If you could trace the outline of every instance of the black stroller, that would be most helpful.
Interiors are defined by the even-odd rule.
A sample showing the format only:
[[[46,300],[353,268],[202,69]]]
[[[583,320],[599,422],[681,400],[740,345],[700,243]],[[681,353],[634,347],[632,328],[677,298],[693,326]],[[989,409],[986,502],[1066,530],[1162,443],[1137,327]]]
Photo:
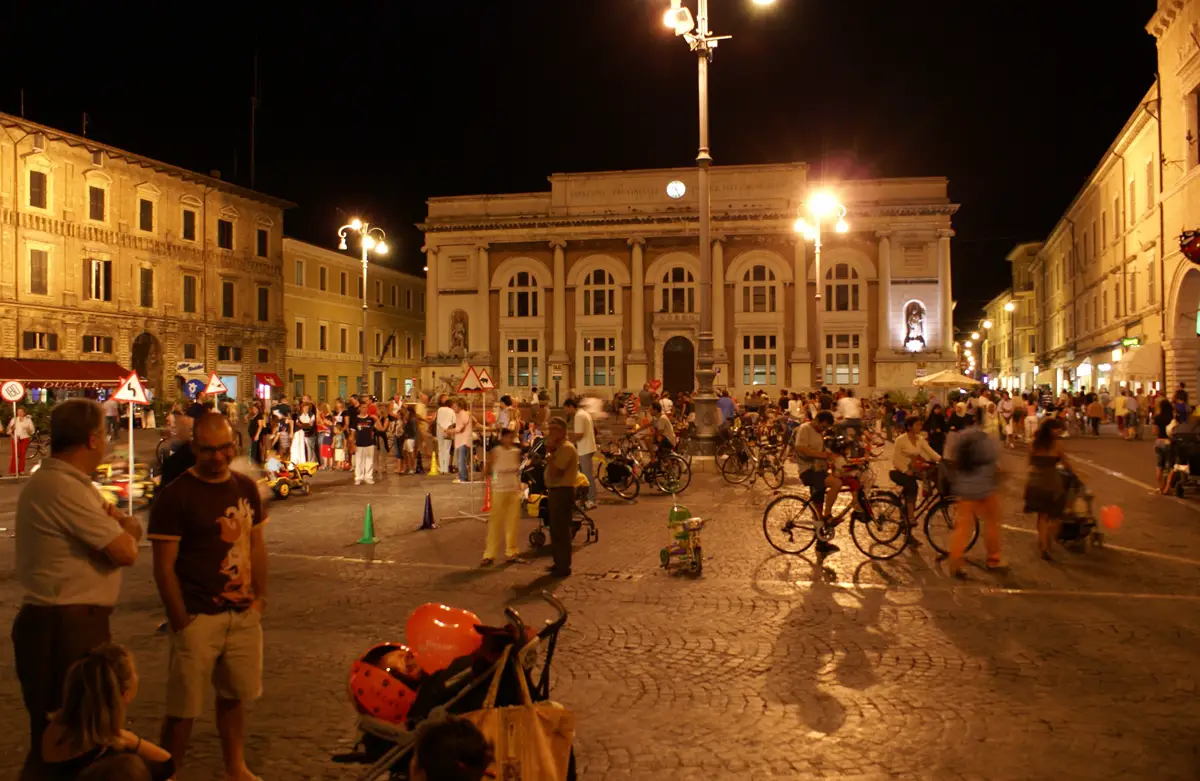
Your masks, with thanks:
[[[544,478],[545,462],[545,447],[543,439],[537,438],[529,448],[520,470],[520,479],[525,488],[522,506],[529,515],[538,519],[540,525],[529,534],[530,545],[535,549],[545,546],[549,538],[549,505]],[[581,471],[578,476],[573,499],[571,530],[572,540],[582,528],[586,529],[585,538],[588,543],[598,540],[598,530],[585,509],[588,494],[590,477]]]
[[[1171,456],[1168,462],[1173,467],[1169,477],[1168,490],[1173,490],[1176,496],[1182,498],[1187,486],[1200,486],[1200,425],[1189,422],[1176,424],[1171,434],[1170,441]]]
[[[469,713],[482,707],[491,681],[502,658],[507,658],[496,697],[497,707],[521,703],[519,675],[524,675],[533,702],[544,702],[550,699],[550,671],[559,634],[568,617],[566,607],[548,591],[540,595],[557,611],[557,618],[548,622],[531,640],[526,640],[526,628],[518,612],[512,606],[505,609],[507,621],[503,627],[476,626],[476,630],[484,637],[482,647],[473,654],[456,659],[447,669],[423,676],[405,724],[399,725],[359,713],[359,751],[334,757],[334,762],[369,762],[371,766],[358,776],[358,781],[373,781],[388,772],[390,781],[407,781],[410,753],[415,745],[417,727],[428,719],[440,720],[447,714]],[[575,758],[572,750],[566,781],[576,780]],[[537,666],[539,652],[545,651],[539,672]],[[506,657],[504,653],[506,647],[513,649]]]
[[[1058,536],[1058,541],[1065,547],[1084,548],[1089,542],[1096,546],[1103,545],[1104,534],[1099,530],[1094,510],[1094,495],[1075,473],[1060,466],[1058,470],[1066,490]]]

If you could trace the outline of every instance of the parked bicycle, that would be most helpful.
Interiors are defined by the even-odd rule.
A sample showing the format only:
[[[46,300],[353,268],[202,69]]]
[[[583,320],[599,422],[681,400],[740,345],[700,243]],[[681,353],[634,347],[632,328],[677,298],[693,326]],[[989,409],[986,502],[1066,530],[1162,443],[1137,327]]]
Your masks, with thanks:
[[[777,490],[782,486],[785,477],[784,466],[787,454],[786,446],[780,444],[753,446],[748,445],[740,448],[722,462],[721,469],[722,477],[731,484],[754,483],[760,476],[769,488]]]

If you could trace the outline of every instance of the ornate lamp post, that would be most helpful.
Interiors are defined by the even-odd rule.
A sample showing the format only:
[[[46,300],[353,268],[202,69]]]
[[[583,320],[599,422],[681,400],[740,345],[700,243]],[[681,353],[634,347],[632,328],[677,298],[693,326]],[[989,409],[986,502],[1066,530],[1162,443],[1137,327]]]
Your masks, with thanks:
[[[816,293],[815,298],[817,302],[814,329],[818,347],[819,372],[823,383],[825,379],[825,362],[823,357],[825,353],[823,338],[821,317],[822,309],[821,299],[822,287],[822,278],[820,270],[822,221],[833,221],[833,226],[836,233],[845,233],[849,231],[849,225],[845,219],[846,209],[831,193],[820,191],[811,196],[805,206],[812,220],[811,223],[803,217],[799,217],[794,224],[795,231],[814,244],[815,261],[814,266],[814,276],[816,280]],[[797,280],[797,284],[803,284],[803,280]]]
[[[704,453],[713,452],[718,418],[713,382],[715,376],[713,346],[712,299],[711,210],[708,170],[712,163],[709,145],[708,67],[718,42],[732,36],[714,36],[708,28],[708,0],[697,0],[697,15],[694,19],[690,10],[682,4],[682,0],[671,0],[671,7],[664,16],[664,24],[687,42],[691,51],[697,55],[699,100],[699,148],[697,157],[698,171],[700,278],[700,319],[696,379],[698,388],[694,398],[696,417],[696,440]],[[753,0],[756,5],[769,5],[775,0]]]
[[[361,252],[362,282],[362,377],[360,385],[360,395],[366,395],[369,389],[368,376],[368,342],[367,338],[368,324],[368,271],[369,253],[373,252],[378,255],[386,255],[388,251],[385,232],[381,228],[375,227],[354,218],[350,223],[341,227],[338,232],[340,238],[339,250],[348,250],[347,235],[357,234],[360,240]]]

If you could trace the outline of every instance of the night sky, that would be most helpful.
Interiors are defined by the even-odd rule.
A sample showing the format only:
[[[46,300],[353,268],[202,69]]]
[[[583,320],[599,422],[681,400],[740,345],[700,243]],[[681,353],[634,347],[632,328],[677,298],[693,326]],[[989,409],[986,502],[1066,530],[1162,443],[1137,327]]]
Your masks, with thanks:
[[[691,165],[697,148],[695,59],[660,21],[669,0],[413,0],[381,4],[306,4],[193,6],[191,15],[135,3],[89,5],[49,17],[42,5],[20,2],[6,15],[7,38],[0,81],[0,111],[18,115],[23,87],[26,118],[78,133],[86,110],[90,138],[247,185],[254,51],[260,54],[256,188],[300,204],[285,218],[287,235],[335,247],[335,229],[353,213],[365,216],[400,240],[395,262],[407,271],[421,272],[419,222],[427,196],[544,190],[550,173]],[[711,0],[714,33],[735,35],[717,50],[712,71],[712,148],[717,165],[808,161],[815,176],[947,176],[955,203],[954,283],[960,321],[1009,284],[1005,254],[1017,241],[1044,239],[1155,78],[1154,39],[1143,29],[1155,8],[1154,0],[1089,3],[1067,0],[1015,0],[1003,3],[950,0],[780,0],[765,9],[745,0]]]

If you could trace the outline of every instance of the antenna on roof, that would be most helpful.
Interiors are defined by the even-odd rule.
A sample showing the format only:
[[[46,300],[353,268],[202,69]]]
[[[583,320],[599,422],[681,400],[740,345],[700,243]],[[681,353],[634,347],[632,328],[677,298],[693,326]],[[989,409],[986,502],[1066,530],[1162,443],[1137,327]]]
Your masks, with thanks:
[[[22,119],[26,118],[25,117],[25,92],[22,87],[19,92],[19,113]]]
[[[86,138],[87,136],[88,116],[86,110],[82,114],[82,136]]]

